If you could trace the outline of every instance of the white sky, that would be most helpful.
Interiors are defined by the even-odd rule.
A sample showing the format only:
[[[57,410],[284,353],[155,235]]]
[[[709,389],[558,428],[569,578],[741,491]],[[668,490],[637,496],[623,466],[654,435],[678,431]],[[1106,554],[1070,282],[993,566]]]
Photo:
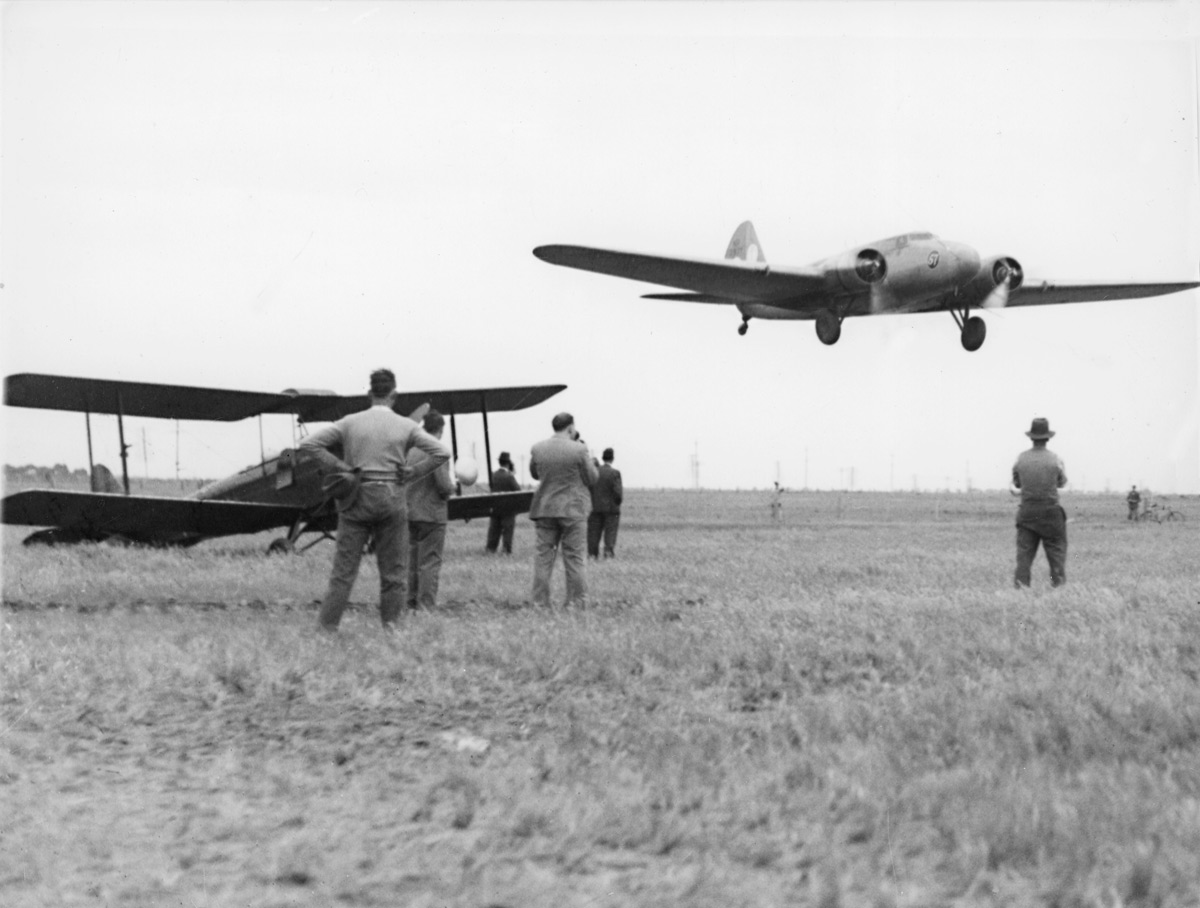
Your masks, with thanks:
[[[594,450],[613,445],[628,486],[689,486],[695,450],[703,486],[767,487],[779,472],[789,486],[862,488],[1002,487],[1033,416],[1048,416],[1074,488],[1200,492],[1200,334],[1197,291],[1159,299],[1027,309],[991,315],[984,349],[966,354],[949,314],[847,320],[837,346],[820,345],[810,322],[756,322],[742,339],[733,308],[640,300],[653,286],[550,266],[530,255],[537,244],[573,243],[718,258],[739,221],[753,219],[768,260],[798,266],[885,235],[921,229],[1021,260],[1028,282],[1194,281],[1200,264],[1197,98],[1198,6],[1178,3],[359,4],[355,3],[16,3],[3,6],[0,348],[4,375],[25,371],[272,391],[294,386],[360,393],[371,368],[390,364],[406,389],[565,382],[569,390],[528,413],[492,417],[493,448],[522,457],[566,408]],[[87,465],[83,416],[3,408],[3,461]],[[258,458],[258,423],[181,423],[178,459],[183,476],[222,476]],[[176,474],[175,423],[128,419],[132,476]],[[95,458],[119,470],[114,417],[94,417]],[[268,450],[292,443],[289,419],[263,420]],[[484,454],[478,417],[462,418],[460,446]]]

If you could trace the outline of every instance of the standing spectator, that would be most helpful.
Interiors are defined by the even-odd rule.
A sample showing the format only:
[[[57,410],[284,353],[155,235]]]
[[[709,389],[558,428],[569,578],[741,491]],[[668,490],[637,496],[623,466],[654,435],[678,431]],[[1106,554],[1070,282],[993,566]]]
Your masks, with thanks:
[[[445,462],[431,472],[409,482],[407,489],[409,548],[406,601],[409,609],[433,609],[436,605],[438,586],[448,519],[448,501],[455,487],[449,462]],[[435,439],[441,439],[445,423],[444,417],[435,410],[429,410],[424,417],[423,428]],[[428,455],[418,449],[410,456],[409,465],[418,473]]]
[[[380,615],[385,628],[397,620],[405,602],[406,562],[408,551],[405,482],[421,478],[450,459],[450,451],[413,421],[394,412],[396,384],[393,372],[381,368],[370,375],[370,408],[345,417],[305,438],[298,447],[331,473],[325,480],[337,501],[338,523],[335,555],[327,592],[318,617],[321,629],[336,631],[358,572],[365,544],[373,537],[380,576]],[[414,446],[429,455],[417,471],[407,465],[406,456]],[[341,449],[340,459],[330,449]]]
[[[604,536],[604,558],[615,557],[615,547],[620,519],[620,510],[623,498],[623,487],[620,471],[613,467],[614,453],[613,448],[605,448],[602,457],[603,462],[599,467],[597,480],[591,491],[591,513],[588,519],[588,553],[590,558],[599,558],[601,537]]]
[[[536,547],[533,588],[534,605],[549,606],[551,577],[559,548],[561,548],[566,578],[566,604],[586,603],[585,555],[587,518],[590,501],[588,490],[596,483],[598,472],[586,447],[575,428],[573,417],[564,411],[552,419],[553,436],[534,445],[531,452],[530,473],[539,483],[531,504],[530,515],[536,525]]]
[[[1133,485],[1126,497],[1128,509],[1127,520],[1136,520],[1138,517],[1138,512],[1141,501],[1141,496],[1137,489],[1136,485]]]
[[[783,490],[779,482],[775,480],[770,506],[771,514],[773,522],[779,522],[782,517],[783,502],[782,497]]]
[[[1067,551],[1066,513],[1059,503],[1058,490],[1067,484],[1067,478],[1062,460],[1047,448],[1047,440],[1055,435],[1045,418],[1035,418],[1027,435],[1033,442],[1033,447],[1020,454],[1012,470],[1012,486],[1019,490],[1021,498],[1016,520],[1017,534],[1017,562],[1014,580],[1016,587],[1029,587],[1031,568],[1039,543],[1043,546],[1050,568],[1052,585],[1056,587],[1066,583],[1065,566]]]
[[[516,513],[509,512],[500,514],[494,513],[490,516],[486,544],[486,551],[491,554],[496,554],[502,543],[504,554],[511,555],[516,518]],[[498,459],[499,467],[492,475],[490,491],[494,493],[520,491],[520,485],[513,471],[513,463],[508,452],[501,452]]]

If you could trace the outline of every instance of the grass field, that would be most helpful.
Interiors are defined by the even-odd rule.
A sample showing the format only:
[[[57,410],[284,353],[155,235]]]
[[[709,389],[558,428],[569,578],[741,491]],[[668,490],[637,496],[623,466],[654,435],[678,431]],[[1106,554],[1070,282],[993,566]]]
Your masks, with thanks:
[[[378,628],[375,566],[365,566],[338,637],[318,636],[314,617],[333,551],[325,542],[301,557],[263,558],[269,536],[216,541],[185,551],[20,547],[20,530],[4,528],[0,656],[0,905],[221,906],[928,906],[941,905],[1190,906],[1200,899],[1200,499],[1171,499],[1189,519],[1173,525],[1128,524],[1121,496],[1069,495],[1069,585],[1052,591],[1040,555],[1032,591],[1012,590],[1013,503],[1006,494],[789,493],[781,525],[770,523],[767,492],[630,492],[615,561],[589,566],[592,603],[583,609],[529,607],[533,529],[521,518],[513,560],[483,555],[484,523],[451,528],[439,611],[407,617],[397,635]]]

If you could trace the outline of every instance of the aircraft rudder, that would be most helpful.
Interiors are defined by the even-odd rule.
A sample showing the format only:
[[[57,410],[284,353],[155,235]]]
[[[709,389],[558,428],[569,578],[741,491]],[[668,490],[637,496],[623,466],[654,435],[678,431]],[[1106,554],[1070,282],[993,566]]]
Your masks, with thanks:
[[[726,251],[725,258],[754,262],[761,262],[766,260],[753,225],[748,219],[739,225],[732,236]]]

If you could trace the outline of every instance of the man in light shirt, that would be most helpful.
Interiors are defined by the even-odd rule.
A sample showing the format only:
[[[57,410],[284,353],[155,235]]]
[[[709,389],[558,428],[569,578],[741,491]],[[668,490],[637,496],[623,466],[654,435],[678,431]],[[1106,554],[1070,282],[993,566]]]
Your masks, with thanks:
[[[370,408],[345,417],[303,439],[298,449],[316,459],[343,492],[335,493],[339,513],[336,549],[328,589],[319,614],[320,627],[335,632],[346,607],[367,542],[373,538],[380,576],[380,615],[385,628],[395,623],[404,605],[408,547],[407,503],[404,484],[433,471],[450,459],[450,451],[413,421],[396,413],[392,408],[396,395],[395,376],[389,369],[378,369],[370,375]],[[407,466],[407,454],[414,446],[429,456],[417,469]]]
[[[1062,460],[1047,448],[1048,439],[1055,435],[1045,418],[1035,418],[1027,435],[1033,442],[1033,447],[1020,454],[1012,470],[1012,486],[1020,491],[1021,499],[1016,518],[1017,536],[1017,560],[1014,582],[1017,587],[1029,587],[1031,580],[1031,566],[1040,543],[1044,549],[1050,569],[1052,586],[1058,587],[1066,582],[1065,566],[1067,551],[1066,513],[1059,503],[1058,490],[1066,485],[1067,478]]]

